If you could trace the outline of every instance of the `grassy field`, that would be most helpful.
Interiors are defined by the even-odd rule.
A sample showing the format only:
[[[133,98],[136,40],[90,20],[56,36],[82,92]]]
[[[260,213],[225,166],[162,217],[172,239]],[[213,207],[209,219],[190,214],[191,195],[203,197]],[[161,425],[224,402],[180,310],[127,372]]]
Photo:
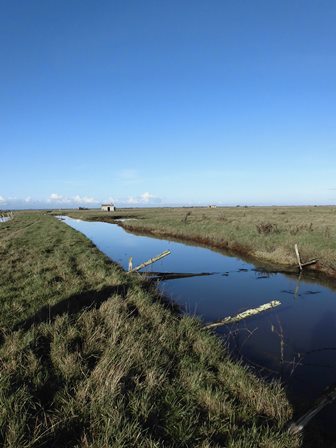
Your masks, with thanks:
[[[229,357],[221,341],[212,334],[202,331],[199,322],[193,318],[179,315],[152,287],[137,276],[128,275],[104,256],[82,235],[51,216],[40,213],[17,213],[12,221],[0,224],[0,298],[2,311],[0,325],[0,446],[15,448],[28,447],[195,447],[288,448],[301,446],[299,439],[285,432],[286,423],[291,417],[292,411],[280,384],[267,384]]]
[[[84,219],[95,220],[113,220],[113,216],[137,218],[135,220],[122,222],[123,227],[132,231],[144,232],[150,234],[197,242],[221,249],[226,249],[262,262],[289,267],[297,266],[297,262],[293,244],[298,243],[302,260],[307,261],[314,258],[319,258],[319,262],[310,268],[324,273],[332,277],[336,277],[336,207],[321,207],[224,207],[212,208],[188,208],[122,209],[110,214],[96,210],[84,211],[72,211],[67,214]]]

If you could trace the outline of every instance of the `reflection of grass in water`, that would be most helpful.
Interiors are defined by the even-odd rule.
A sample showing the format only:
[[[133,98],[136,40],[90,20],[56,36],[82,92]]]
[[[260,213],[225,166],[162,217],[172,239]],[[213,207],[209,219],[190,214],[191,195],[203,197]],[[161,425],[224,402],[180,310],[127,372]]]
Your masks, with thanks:
[[[283,391],[277,384],[267,385],[228,357],[219,339],[201,329],[197,320],[187,316],[180,317],[148,286],[135,276],[126,274],[108,260],[81,234],[53,218],[35,213],[30,215],[20,214],[4,228],[0,228],[1,282],[0,296],[3,313],[1,317],[0,378],[1,411],[0,416],[0,444],[6,447],[36,446],[131,447],[191,446],[290,447],[298,446],[297,440],[285,432],[284,425],[292,413]]]
[[[336,207],[240,207],[192,208],[129,209],[118,210],[118,217],[124,216],[137,218],[137,221],[123,223],[124,227],[131,229],[150,231],[155,234],[187,239],[237,251],[242,254],[250,255],[258,259],[274,263],[296,265],[297,263],[294,251],[294,243],[298,244],[303,262],[316,257],[320,260],[318,268],[332,275],[336,273]],[[113,219],[113,215],[97,211],[79,212],[70,213],[74,216],[80,216],[85,219]]]

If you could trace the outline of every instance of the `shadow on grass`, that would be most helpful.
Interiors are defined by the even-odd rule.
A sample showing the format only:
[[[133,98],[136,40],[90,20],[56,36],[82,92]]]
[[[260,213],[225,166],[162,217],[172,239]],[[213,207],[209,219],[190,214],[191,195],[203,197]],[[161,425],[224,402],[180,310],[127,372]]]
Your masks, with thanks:
[[[28,330],[33,324],[38,324],[44,322],[52,322],[56,317],[66,313],[69,315],[73,315],[78,313],[84,308],[99,308],[101,304],[112,296],[117,294],[125,298],[129,287],[130,286],[126,284],[115,286],[108,286],[100,290],[89,290],[81,292],[82,293],[72,295],[65,299],[53,305],[45,305],[32,316],[21,321],[13,327],[14,332],[20,329]]]

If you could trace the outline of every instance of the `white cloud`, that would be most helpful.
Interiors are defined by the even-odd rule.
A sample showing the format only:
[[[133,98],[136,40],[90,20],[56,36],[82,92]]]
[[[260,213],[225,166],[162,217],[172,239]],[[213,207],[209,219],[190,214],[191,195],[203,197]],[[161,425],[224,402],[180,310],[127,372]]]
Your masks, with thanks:
[[[92,197],[76,195],[72,197],[66,197],[62,195],[56,193],[52,193],[47,200],[48,203],[67,204],[97,204],[98,202],[97,200]]]
[[[146,193],[143,193],[139,196],[135,197],[131,196],[128,198],[127,203],[131,205],[144,204],[157,204],[161,203],[161,199],[152,194],[148,192],[144,192]]]
[[[73,202],[77,203],[88,204],[96,204],[98,201],[92,197],[84,196],[82,197],[78,195],[77,194],[74,198],[73,196]]]
[[[52,193],[47,200],[47,202],[53,202],[62,203],[69,202],[63,196],[56,193]]]
[[[0,194],[0,204],[6,204],[7,203],[6,199],[2,196]]]
[[[143,201],[143,202],[147,203],[151,201],[151,200],[155,200],[156,198],[156,197],[148,192],[143,193],[141,196],[140,196]]]

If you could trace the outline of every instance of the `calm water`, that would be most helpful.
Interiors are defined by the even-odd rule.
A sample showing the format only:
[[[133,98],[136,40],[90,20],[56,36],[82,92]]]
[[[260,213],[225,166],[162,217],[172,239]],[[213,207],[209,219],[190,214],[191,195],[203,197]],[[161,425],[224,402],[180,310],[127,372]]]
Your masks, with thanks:
[[[89,237],[101,251],[127,269],[129,257],[133,256],[133,267],[167,249],[171,250],[171,255],[146,268],[154,271],[188,273],[215,272],[210,276],[161,281],[159,287],[164,293],[182,306],[185,312],[196,315],[206,322],[210,322],[246,309],[256,307],[273,299],[279,299],[283,304],[274,310],[245,320],[233,326],[222,327],[217,333],[229,336],[229,341],[232,351],[253,365],[259,367],[264,374],[281,378],[286,383],[289,395],[296,404],[304,405],[319,396],[325,387],[336,383],[336,292],[309,279],[291,277],[281,274],[266,274],[240,259],[204,248],[175,242],[130,234],[117,225],[99,222],[88,222],[66,218],[65,222]],[[331,405],[328,412],[335,412],[335,406]]]

